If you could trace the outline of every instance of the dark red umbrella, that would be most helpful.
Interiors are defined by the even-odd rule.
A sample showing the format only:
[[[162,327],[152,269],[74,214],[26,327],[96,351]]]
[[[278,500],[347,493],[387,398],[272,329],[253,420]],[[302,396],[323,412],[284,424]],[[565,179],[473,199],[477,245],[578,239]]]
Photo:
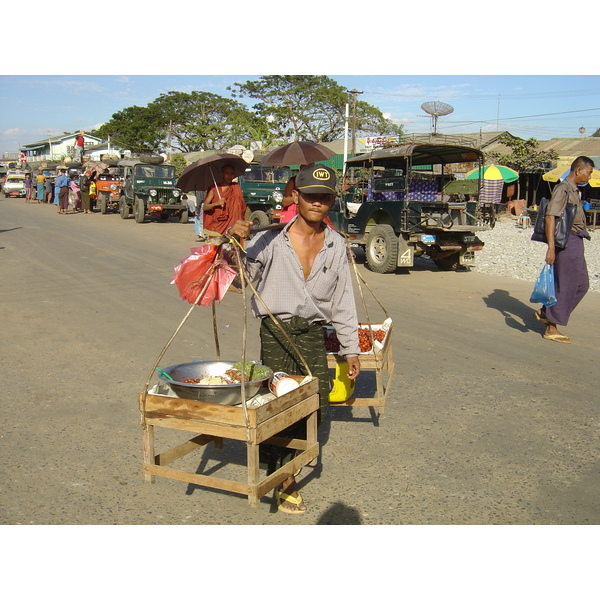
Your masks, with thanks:
[[[234,169],[236,177],[243,174],[248,166],[248,164],[244,159],[237,155],[226,153],[215,154],[202,158],[188,166],[182,173],[177,183],[176,187],[180,189],[184,192],[189,192],[197,190],[206,190],[213,185],[221,185],[223,182],[221,174],[222,167],[226,165],[231,165]]]
[[[328,148],[320,144],[312,142],[293,142],[280,147],[272,151],[261,161],[261,165],[266,166],[274,166],[307,165],[315,162],[328,160],[337,154]]]

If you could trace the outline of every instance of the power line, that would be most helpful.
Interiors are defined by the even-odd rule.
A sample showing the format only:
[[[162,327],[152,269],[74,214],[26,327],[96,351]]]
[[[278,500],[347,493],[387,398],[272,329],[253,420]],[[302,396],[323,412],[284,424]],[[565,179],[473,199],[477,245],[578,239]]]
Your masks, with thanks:
[[[470,100],[489,99],[493,99],[497,97],[497,92],[491,92],[484,94],[472,94],[456,92],[430,92],[416,93],[394,92],[386,92],[364,91],[365,94],[412,98],[426,98],[434,95],[441,98]],[[570,97],[586,95],[600,95],[600,89],[589,89],[587,90],[568,90],[552,92],[536,92],[520,94],[502,94],[502,99],[526,99],[539,97],[542,98],[551,98]]]

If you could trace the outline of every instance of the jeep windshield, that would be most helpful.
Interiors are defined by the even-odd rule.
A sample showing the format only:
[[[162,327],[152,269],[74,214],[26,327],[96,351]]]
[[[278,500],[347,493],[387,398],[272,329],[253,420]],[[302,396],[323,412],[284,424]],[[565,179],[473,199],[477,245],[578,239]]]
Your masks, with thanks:
[[[277,168],[271,167],[254,165],[247,168],[243,175],[245,181],[253,181],[271,183],[287,183],[291,176],[291,172],[288,168],[282,167]]]
[[[115,180],[122,179],[123,175],[123,167],[109,167],[106,171],[98,175],[97,179],[100,181],[110,181]]]
[[[136,165],[134,169],[134,176],[137,178],[166,178],[175,179],[175,166],[171,165]]]

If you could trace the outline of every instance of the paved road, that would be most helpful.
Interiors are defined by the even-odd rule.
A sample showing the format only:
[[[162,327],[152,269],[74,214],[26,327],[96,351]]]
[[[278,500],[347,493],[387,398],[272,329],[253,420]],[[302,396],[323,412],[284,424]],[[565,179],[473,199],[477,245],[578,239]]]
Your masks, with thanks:
[[[598,370],[600,295],[588,293],[566,330],[577,342],[569,346],[543,340],[528,301],[531,283],[471,273],[443,273],[424,265],[407,274],[377,275],[358,267],[394,320],[395,383],[384,414],[380,418],[368,408],[331,408],[320,435],[323,446],[321,463],[303,470],[300,480],[309,512],[301,518],[276,513],[270,495],[252,510],[243,497],[159,478],[154,485],[145,484],[141,471],[142,453],[137,397],[158,355],[189,309],[169,283],[174,268],[194,244],[193,224],[124,222],[117,214],[57,215],[55,207],[0,199],[0,261],[2,332],[1,494],[0,523],[11,524],[600,524]],[[164,365],[214,356],[210,308],[197,307],[160,364]],[[241,296],[229,293],[217,309],[222,357],[238,360],[241,337]],[[209,449],[185,459],[190,467],[243,474],[244,447],[231,441],[222,451]],[[258,354],[257,323],[251,318],[248,354]],[[382,317],[376,304],[369,300],[371,319]],[[172,443],[158,435],[158,451]]]

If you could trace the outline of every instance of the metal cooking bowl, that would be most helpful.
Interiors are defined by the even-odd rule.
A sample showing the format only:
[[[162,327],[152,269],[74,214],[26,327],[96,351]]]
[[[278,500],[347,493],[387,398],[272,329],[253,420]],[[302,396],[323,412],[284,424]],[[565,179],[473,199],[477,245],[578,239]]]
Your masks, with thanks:
[[[166,367],[162,370],[176,381],[171,381],[162,374],[158,374],[159,379],[168,384],[176,395],[181,398],[226,405],[234,405],[242,402],[241,391],[241,384],[217,385],[205,385],[182,383],[186,379],[200,379],[206,376],[221,376],[238,361],[195,361]],[[267,376],[261,379],[245,382],[246,401],[257,394],[261,385],[272,377],[273,373],[271,369],[264,367],[267,371]]]

